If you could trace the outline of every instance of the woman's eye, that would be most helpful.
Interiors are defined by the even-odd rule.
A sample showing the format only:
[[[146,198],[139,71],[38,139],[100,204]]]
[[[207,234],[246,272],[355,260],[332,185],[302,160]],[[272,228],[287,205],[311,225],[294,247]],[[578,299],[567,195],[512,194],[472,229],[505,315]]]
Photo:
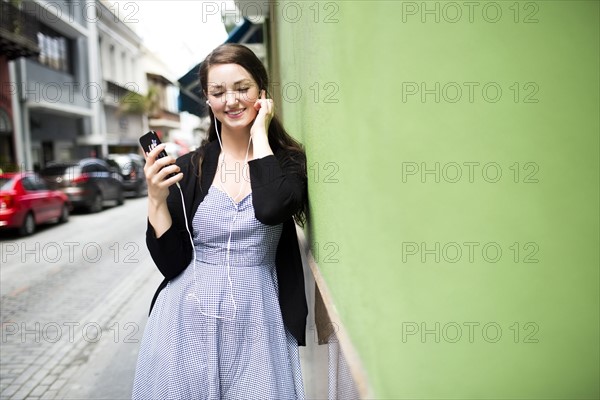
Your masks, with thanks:
[[[246,92],[250,89],[248,88],[240,88],[239,91],[242,92]]]
[[[224,93],[220,92],[218,92],[210,94],[215,97],[219,97]]]

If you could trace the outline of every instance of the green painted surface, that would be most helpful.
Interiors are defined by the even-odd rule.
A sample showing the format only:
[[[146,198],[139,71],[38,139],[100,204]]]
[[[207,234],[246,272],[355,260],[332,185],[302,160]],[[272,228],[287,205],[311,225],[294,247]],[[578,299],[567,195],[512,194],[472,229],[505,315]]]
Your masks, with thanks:
[[[311,210],[310,239],[339,313],[363,361],[377,398],[537,398],[552,399],[599,398],[599,20],[598,1],[571,1],[474,3],[350,1],[284,3],[275,8],[284,101],[279,105],[287,129],[302,140],[308,150]],[[422,13],[425,6],[434,14]]]

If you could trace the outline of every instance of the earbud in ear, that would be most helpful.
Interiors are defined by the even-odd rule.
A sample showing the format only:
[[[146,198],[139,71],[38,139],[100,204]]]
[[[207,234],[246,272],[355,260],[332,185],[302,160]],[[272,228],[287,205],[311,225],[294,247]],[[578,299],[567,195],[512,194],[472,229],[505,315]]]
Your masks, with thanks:
[[[210,107],[210,103],[209,100],[206,100],[206,105],[207,103]]]

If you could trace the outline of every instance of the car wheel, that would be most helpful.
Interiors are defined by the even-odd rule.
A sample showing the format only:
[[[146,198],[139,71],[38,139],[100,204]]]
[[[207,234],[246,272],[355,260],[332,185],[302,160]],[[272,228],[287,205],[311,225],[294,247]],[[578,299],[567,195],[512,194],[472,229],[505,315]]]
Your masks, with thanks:
[[[118,196],[117,201],[117,205],[123,205],[125,200],[124,190],[121,189]]]
[[[70,215],[69,206],[68,208],[67,204],[63,204],[61,214],[58,221],[60,223],[66,223],[69,219]]]
[[[35,232],[35,228],[36,228],[34,216],[32,212],[29,212],[25,217],[25,218],[22,225],[19,229],[19,233],[23,236],[27,236],[32,234]]]
[[[144,181],[138,185],[138,189],[136,193],[136,197],[142,197],[147,195],[147,186],[145,181]]]
[[[134,194],[134,198],[138,198],[142,196],[142,193],[143,187],[141,183],[137,185]]]
[[[96,213],[102,211],[103,207],[103,199],[101,193],[96,193],[89,208],[89,212]]]

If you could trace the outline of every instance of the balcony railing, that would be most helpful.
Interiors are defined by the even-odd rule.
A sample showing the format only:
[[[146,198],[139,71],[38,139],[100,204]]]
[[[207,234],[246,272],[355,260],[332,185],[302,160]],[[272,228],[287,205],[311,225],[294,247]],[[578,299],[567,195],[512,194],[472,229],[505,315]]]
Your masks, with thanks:
[[[21,11],[19,8],[5,1],[0,0],[0,53],[10,60],[20,57],[28,57],[37,56],[40,52],[37,42],[37,33],[40,27],[38,20],[34,17]]]

